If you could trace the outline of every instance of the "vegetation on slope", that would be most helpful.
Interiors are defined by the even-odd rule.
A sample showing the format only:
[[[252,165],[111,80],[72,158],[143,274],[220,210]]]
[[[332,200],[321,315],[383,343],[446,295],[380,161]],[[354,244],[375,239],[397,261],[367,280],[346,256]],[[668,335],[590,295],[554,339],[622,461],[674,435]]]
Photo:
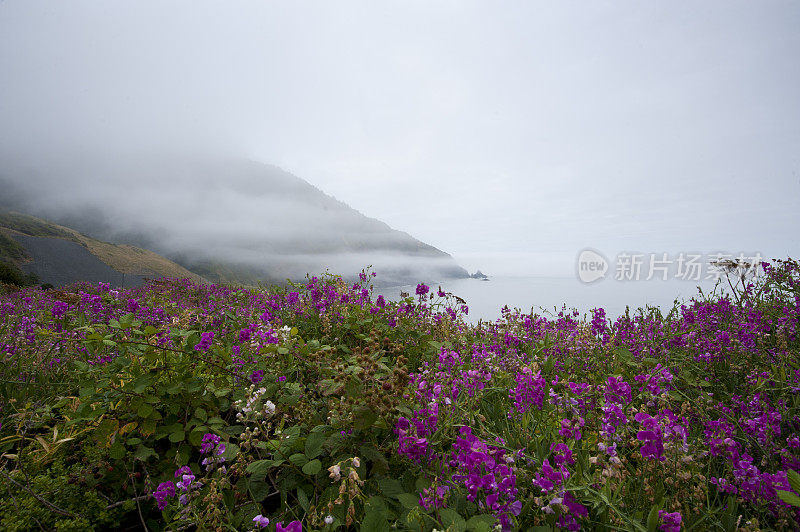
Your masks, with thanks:
[[[353,287],[330,275],[286,288],[251,290],[165,279],[134,290],[116,291],[107,286],[78,285],[67,291],[23,290],[0,299],[1,388],[0,471],[0,526],[6,530],[50,529],[251,530],[347,529],[490,530],[792,530],[800,526],[800,370],[800,264],[786,261],[763,265],[763,273],[733,299],[716,294],[688,302],[665,315],[653,308],[609,322],[600,308],[584,318],[566,310],[553,317],[506,312],[493,324],[476,327],[463,320],[468,308],[454,296],[419,285],[415,296],[393,303],[372,295],[367,274]]]
[[[38,279],[36,275],[32,274],[27,274],[22,271],[13,264],[0,261],[0,283],[20,287],[30,286],[38,283]]]
[[[202,277],[171,261],[151,251],[128,245],[103,242],[82,234],[70,228],[58,225],[39,218],[11,211],[0,211],[0,259],[18,265],[23,261],[29,259],[22,245],[9,236],[15,234],[39,237],[59,238],[75,242],[86,248],[108,266],[121,273],[149,275],[156,277],[166,277],[189,278],[196,281],[205,281]]]

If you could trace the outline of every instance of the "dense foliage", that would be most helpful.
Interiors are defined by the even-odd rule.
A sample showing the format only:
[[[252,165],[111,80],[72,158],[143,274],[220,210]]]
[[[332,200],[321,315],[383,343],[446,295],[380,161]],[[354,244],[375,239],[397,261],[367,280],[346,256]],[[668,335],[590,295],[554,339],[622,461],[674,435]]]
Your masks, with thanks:
[[[374,296],[366,272],[353,287],[330,275],[285,288],[254,290],[163,279],[139,289],[117,291],[106,285],[77,285],[65,291],[25,289],[0,297],[0,456],[0,529],[9,530],[171,529],[228,530],[440,529],[459,530],[791,530],[800,527],[800,364],[800,266],[792,260],[763,265],[761,274],[732,295],[703,295],[665,314],[651,308],[610,321],[599,308],[584,318],[567,309],[552,317],[505,310],[495,323],[475,325],[465,322],[466,305],[454,296],[419,284],[415,295],[394,303]]]
[[[21,287],[34,285],[38,283],[38,277],[34,274],[27,274],[21,270],[12,263],[7,263],[0,260],[0,283]]]

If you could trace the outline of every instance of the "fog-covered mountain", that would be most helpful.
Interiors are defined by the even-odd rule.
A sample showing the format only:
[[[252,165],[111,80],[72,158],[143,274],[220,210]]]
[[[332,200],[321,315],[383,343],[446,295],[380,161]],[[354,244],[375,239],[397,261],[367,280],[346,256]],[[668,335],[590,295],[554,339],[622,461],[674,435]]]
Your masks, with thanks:
[[[146,247],[211,280],[250,283],[303,278],[306,273],[317,274],[328,271],[350,277],[371,264],[381,284],[402,284],[468,276],[448,254],[364,215],[281,168],[250,161],[148,156],[59,160],[4,167],[2,203],[9,207],[51,219],[102,240]]]

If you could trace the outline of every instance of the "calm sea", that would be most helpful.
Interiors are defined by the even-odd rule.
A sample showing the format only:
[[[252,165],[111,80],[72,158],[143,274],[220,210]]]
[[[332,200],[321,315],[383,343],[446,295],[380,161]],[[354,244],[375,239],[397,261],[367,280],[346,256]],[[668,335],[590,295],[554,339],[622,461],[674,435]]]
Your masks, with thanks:
[[[698,294],[698,285],[706,294],[714,289],[716,282],[712,280],[686,281],[680,279],[641,281],[617,281],[613,279],[605,279],[592,284],[586,284],[573,277],[493,277],[489,280],[462,279],[441,283],[442,289],[458,296],[467,301],[470,321],[475,322],[479,320],[492,321],[499,318],[503,307],[518,308],[526,312],[533,310],[541,314],[545,312],[556,313],[566,304],[567,308],[576,308],[582,315],[597,307],[603,308],[609,318],[614,319],[625,312],[626,307],[630,307],[632,312],[640,307],[657,307],[665,311],[671,309],[675,301],[685,301]],[[386,298],[397,299],[402,291],[414,294],[417,285],[380,289]],[[439,285],[435,283],[431,289],[435,292]]]

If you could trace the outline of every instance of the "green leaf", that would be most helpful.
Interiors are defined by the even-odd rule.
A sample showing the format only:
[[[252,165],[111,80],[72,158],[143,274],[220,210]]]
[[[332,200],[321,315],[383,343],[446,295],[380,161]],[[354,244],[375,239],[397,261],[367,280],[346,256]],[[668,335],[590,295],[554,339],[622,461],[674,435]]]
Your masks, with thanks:
[[[296,466],[301,467],[308,463],[308,458],[302,453],[296,453],[289,456],[289,461]]]
[[[320,472],[322,468],[322,464],[319,459],[315,459],[303,465],[302,470],[304,474],[313,476]]]
[[[142,434],[146,436],[153,434],[155,430],[156,426],[156,421],[153,419],[148,419],[143,423],[141,425],[139,431]]]
[[[189,461],[191,454],[192,449],[190,445],[184,444],[179,447],[177,455],[177,461],[180,466],[187,465]]]
[[[323,444],[326,439],[326,435],[322,432],[311,432],[305,442],[305,454],[307,457],[312,459],[317,457],[321,452]]]
[[[309,500],[307,495],[302,488],[298,487],[297,492],[297,498],[299,503],[303,510],[307,512],[309,507]]]
[[[361,456],[372,462],[372,468],[373,472],[382,473],[380,474],[387,473],[389,469],[389,464],[385,454],[379,451],[374,447],[370,445],[364,445],[359,448]]]
[[[370,505],[365,510],[365,515],[360,530],[368,532],[389,532],[391,529],[387,517],[387,511],[383,508]]]
[[[492,530],[497,520],[495,517],[491,515],[482,514],[471,517],[466,523],[466,529],[475,532],[487,532]],[[545,531],[550,531],[550,527],[545,527]]]
[[[658,513],[660,505],[658,504],[654,504],[651,509],[648,515],[647,522],[647,532],[656,532],[658,527],[659,519],[659,513]]]
[[[265,478],[268,471],[284,462],[281,460],[277,461],[268,459],[258,460],[248,465],[246,472],[251,474],[252,478],[263,479]]]
[[[453,526],[457,532],[462,532],[466,531],[466,522],[462,516],[456,511],[450,508],[444,508],[439,511],[442,523],[449,531]]]
[[[183,442],[186,436],[185,431],[181,430],[169,433],[169,441],[174,443]]]
[[[345,392],[346,396],[356,398],[360,398],[363,394],[363,387],[360,381],[352,376],[345,382]]]
[[[380,489],[383,494],[387,496],[395,498],[403,492],[400,482],[395,479],[391,478],[381,478],[377,481]]]
[[[151,405],[147,403],[143,403],[137,410],[137,415],[142,418],[148,418],[153,413],[154,409]]]
[[[134,457],[139,460],[145,461],[152,456],[156,456],[155,451],[151,448],[141,445],[134,451]]]
[[[208,427],[204,426],[198,426],[190,433],[189,438],[189,443],[195,446],[199,446],[202,442],[202,438],[204,434],[208,432]]]
[[[224,458],[229,463],[233,461],[239,452],[239,446],[228,441],[225,445],[225,450],[220,456]]]
[[[376,421],[378,416],[375,413],[371,408],[365,405],[362,405],[354,409],[353,414],[353,427],[360,430],[363,430],[370,427]]]
[[[792,492],[787,491],[783,490],[776,490],[778,497],[786,503],[796,507],[800,508],[800,496]]]
[[[407,493],[402,493],[395,496],[400,502],[403,507],[411,509],[419,507],[419,496]]]
[[[796,493],[800,493],[800,474],[793,470],[788,470],[788,480],[791,487]]]
[[[326,439],[324,446],[329,452],[332,455],[341,450],[344,445],[346,441],[346,437],[339,433],[334,433]]]
[[[126,453],[126,449],[124,445],[120,442],[116,442],[112,444],[109,450],[109,456],[113,459],[118,460],[124,457]]]
[[[256,502],[260,502],[264,500],[269,493],[270,488],[269,483],[263,480],[258,480],[251,478],[248,483],[248,490],[253,498]]]
[[[135,380],[134,389],[134,393],[140,394],[144,392],[155,380],[149,375],[142,375]]]

